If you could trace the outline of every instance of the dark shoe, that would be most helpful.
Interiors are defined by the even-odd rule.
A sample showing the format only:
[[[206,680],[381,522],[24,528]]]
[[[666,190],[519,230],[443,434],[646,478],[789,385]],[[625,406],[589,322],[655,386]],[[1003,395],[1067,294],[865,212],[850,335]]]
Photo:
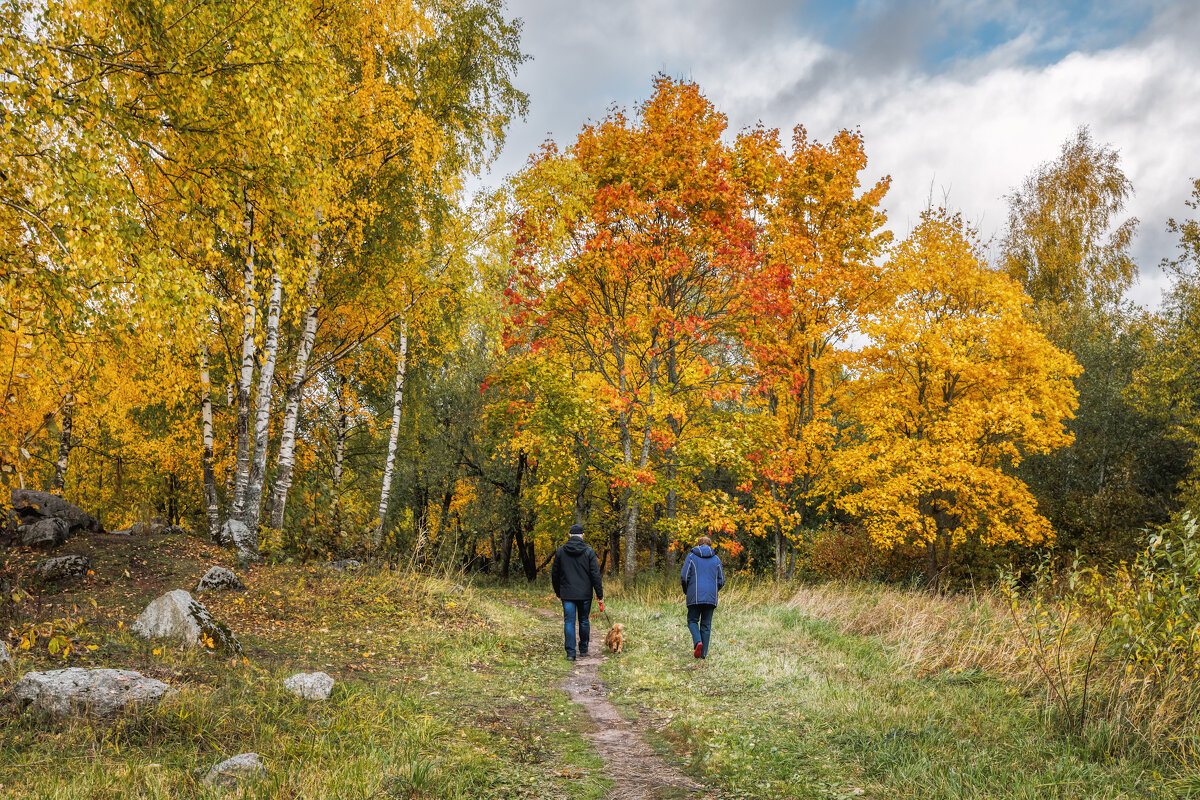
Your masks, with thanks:
[[[587,656],[589,652],[587,648],[580,648],[578,652],[580,656]]]
[[[576,661],[576,656],[573,654],[567,654],[566,656],[566,660],[571,661]]]
[[[696,644],[694,648],[694,658],[702,658],[703,642]]]

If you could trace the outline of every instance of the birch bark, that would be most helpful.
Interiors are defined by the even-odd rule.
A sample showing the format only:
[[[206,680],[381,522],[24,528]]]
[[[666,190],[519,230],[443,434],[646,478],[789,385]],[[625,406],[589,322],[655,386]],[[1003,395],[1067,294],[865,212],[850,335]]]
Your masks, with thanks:
[[[265,332],[264,351],[257,390],[254,435],[254,450],[247,483],[245,510],[242,520],[254,536],[259,523],[268,449],[273,379],[278,350],[278,334],[282,297],[282,280],[277,268],[272,270],[272,279]]]
[[[393,413],[388,449],[384,469],[383,480],[373,544],[377,548],[382,544],[385,520],[389,502],[395,467],[395,456],[397,451],[404,386],[404,377],[408,344],[406,322],[401,324],[399,348],[395,383]]]
[[[249,422],[250,418],[250,393],[253,376],[255,349],[255,254],[253,242],[253,209],[245,199],[246,214],[243,225],[247,242],[243,279],[243,305],[244,309],[241,366],[237,388],[236,443],[236,454],[230,516],[239,520],[243,517],[245,510],[250,458]]]
[[[60,495],[65,485],[65,476],[69,461],[69,455],[72,447],[71,442],[73,423],[73,410],[74,396],[72,392],[68,392],[64,398],[61,412],[60,427],[60,444],[53,482],[52,490]]]
[[[317,287],[320,273],[320,237],[314,232],[310,249],[312,262],[306,287],[307,308],[304,327],[298,349],[292,378],[287,389],[285,411],[277,460],[277,474],[274,486],[271,513],[271,527],[277,531],[283,528],[286,502],[292,483],[295,458],[295,442],[304,385],[307,379],[308,364],[315,341],[318,319]]]
[[[220,542],[220,530],[221,526],[215,475],[214,470],[214,438],[209,363],[209,354],[207,345],[202,345],[200,355],[201,401],[203,455],[202,460],[203,486],[210,539],[214,542]]]

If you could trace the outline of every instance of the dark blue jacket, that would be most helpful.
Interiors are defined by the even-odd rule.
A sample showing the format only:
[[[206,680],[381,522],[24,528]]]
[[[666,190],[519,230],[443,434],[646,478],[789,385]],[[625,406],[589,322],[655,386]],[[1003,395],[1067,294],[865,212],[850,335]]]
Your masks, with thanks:
[[[707,604],[715,606],[718,601],[718,590],[726,583],[721,561],[709,545],[702,545],[693,548],[684,561],[681,572],[681,585],[687,597],[687,605]]]

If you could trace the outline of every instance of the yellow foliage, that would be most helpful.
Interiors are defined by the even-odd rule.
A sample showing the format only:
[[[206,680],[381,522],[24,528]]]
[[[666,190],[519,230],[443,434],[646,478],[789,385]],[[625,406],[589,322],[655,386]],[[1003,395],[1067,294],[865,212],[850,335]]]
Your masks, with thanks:
[[[829,477],[842,508],[863,520],[877,546],[889,549],[903,542],[959,544],[970,533],[990,544],[1012,542],[1035,544],[1053,536],[1027,487],[1011,472],[1026,452],[1044,453],[1071,441],[1064,425],[1076,406],[1076,393],[1071,380],[1080,370],[1071,357],[1055,348],[1025,315],[1028,298],[1012,278],[983,264],[975,237],[958,216],[939,210],[926,212],[917,228],[898,248],[882,276],[875,307],[866,310],[861,330],[868,342],[848,362],[852,377],[839,407],[843,418],[857,420],[833,459]]]

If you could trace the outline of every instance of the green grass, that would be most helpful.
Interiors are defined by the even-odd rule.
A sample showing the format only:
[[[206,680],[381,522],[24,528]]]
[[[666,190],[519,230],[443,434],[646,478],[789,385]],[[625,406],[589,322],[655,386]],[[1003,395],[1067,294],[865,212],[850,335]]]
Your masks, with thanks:
[[[529,613],[495,597],[442,581],[382,569],[340,574],[317,565],[260,565],[243,572],[247,591],[204,595],[205,605],[239,634],[247,656],[240,662],[130,636],[128,626],[150,599],[169,588],[189,588],[210,563],[229,560],[227,554],[191,540],[93,544],[94,577],[67,588],[39,587],[22,605],[15,627],[27,629],[34,622],[70,618],[74,650],[66,659],[48,653],[45,637],[19,656],[16,670],[0,669],[0,692],[27,670],[89,665],[130,668],[167,681],[181,691],[158,707],[106,721],[78,720],[55,722],[0,705],[0,796],[45,798],[207,798],[222,795],[201,785],[197,773],[238,752],[258,752],[268,767],[266,779],[244,786],[246,798],[600,798],[610,786],[581,732],[583,720],[558,688],[567,667],[558,657],[552,629],[532,633]],[[282,689],[282,680],[299,669],[328,671],[338,681],[329,702],[304,702]],[[8,563],[8,574],[25,575],[30,563]]]
[[[662,748],[694,777],[718,789],[722,798],[834,798],[860,796],[884,798],[1200,798],[1200,786],[1194,777],[1172,772],[1169,766],[1116,757],[1106,749],[1102,731],[1085,740],[1069,740],[1052,732],[1034,700],[1009,683],[979,670],[944,671],[924,676],[909,666],[896,647],[875,636],[846,635],[835,621],[807,616],[768,591],[727,591],[715,618],[710,658],[699,663],[692,657],[682,601],[670,581],[623,593],[614,585],[608,605],[612,614],[625,623],[632,643],[624,657],[608,661],[601,674],[614,689],[613,701],[648,723]]]
[[[244,786],[240,796],[268,798],[602,798],[611,786],[583,733],[590,723],[559,688],[567,671],[558,625],[530,608],[559,609],[546,585],[469,586],[377,567],[340,575],[319,565],[263,564],[242,571],[248,590],[204,596],[204,603],[239,635],[246,653],[242,661],[137,639],[127,627],[150,599],[171,588],[189,588],[211,563],[232,563],[228,554],[195,539],[161,538],[118,541],[84,538],[69,545],[93,557],[95,575],[80,583],[43,587],[26,581],[37,555],[8,550],[2,570],[32,591],[8,621],[17,635],[41,626],[42,634],[13,670],[0,669],[0,692],[26,671],[73,665],[127,667],[170,682],[180,693],[156,708],[104,721],[51,722],[0,704],[0,797],[45,798],[203,798],[223,796],[200,785],[197,773],[238,752],[259,752],[268,767],[266,779]],[[881,611],[869,588],[823,587],[799,592],[771,585],[753,587],[737,575],[721,596],[709,660],[693,660],[682,601],[671,579],[608,586],[611,617],[627,624],[628,650],[601,668],[616,703],[666,759],[706,785],[721,800],[740,798],[1200,798],[1200,782],[1184,770],[1122,750],[1099,724],[1076,740],[1055,733],[1029,683],[995,672],[1007,652],[1001,642],[971,667],[968,656],[992,640],[969,597],[961,603],[910,598],[926,614],[962,614],[946,631],[969,630],[911,645],[904,640],[936,626],[931,621],[904,628],[885,621],[914,619],[897,596]],[[303,702],[282,689],[282,679],[296,671],[324,670],[339,681],[328,703]],[[46,649],[51,635],[66,635],[74,647],[65,658]],[[593,637],[598,645],[607,620],[596,614]]]

